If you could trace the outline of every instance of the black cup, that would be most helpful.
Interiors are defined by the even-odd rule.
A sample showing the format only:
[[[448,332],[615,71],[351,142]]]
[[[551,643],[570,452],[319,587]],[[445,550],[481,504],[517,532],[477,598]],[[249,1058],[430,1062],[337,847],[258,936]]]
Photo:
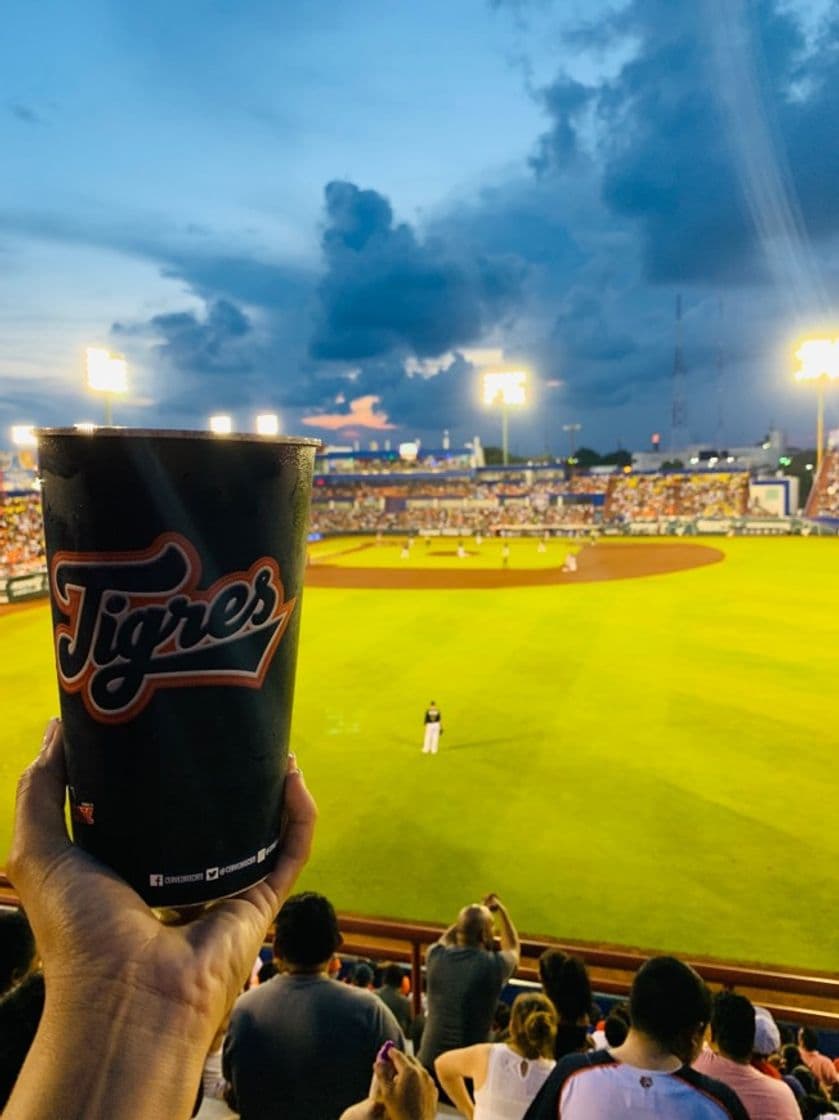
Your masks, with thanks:
[[[275,863],[292,706],[315,440],[217,436],[199,433],[102,429],[90,434],[61,430],[40,431],[39,450],[45,532],[74,841],[117,871],[152,906],[186,906],[236,893],[265,877]]]

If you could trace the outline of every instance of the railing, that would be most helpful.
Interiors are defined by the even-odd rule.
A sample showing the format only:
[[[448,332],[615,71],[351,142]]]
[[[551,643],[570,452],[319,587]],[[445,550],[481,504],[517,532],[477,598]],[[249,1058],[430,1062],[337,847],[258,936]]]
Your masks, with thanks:
[[[768,1008],[778,1020],[839,1031],[839,974],[829,974],[806,970],[786,970],[765,966],[741,964],[681,955],[711,985],[738,990],[756,1003]],[[414,1012],[420,1009],[423,950],[439,939],[444,927],[434,923],[418,923],[341,913],[338,921],[344,938],[342,953],[376,961],[390,960],[411,965]],[[515,976],[520,980],[538,982],[538,958],[545,949],[554,947],[581,957],[589,970],[593,989],[606,995],[625,996],[629,991],[633,975],[644,961],[656,952],[583,942],[524,936],[521,941],[521,964]],[[0,904],[18,905],[19,901],[9,879],[0,871]]]

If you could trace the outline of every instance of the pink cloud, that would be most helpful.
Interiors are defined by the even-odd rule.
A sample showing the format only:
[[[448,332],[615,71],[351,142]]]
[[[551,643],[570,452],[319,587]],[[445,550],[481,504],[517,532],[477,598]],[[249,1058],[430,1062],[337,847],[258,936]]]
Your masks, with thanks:
[[[302,418],[302,423],[322,429],[337,430],[352,427],[382,431],[395,429],[397,426],[389,422],[386,413],[374,411],[381,398],[373,394],[354,399],[350,403],[350,413],[317,414]]]

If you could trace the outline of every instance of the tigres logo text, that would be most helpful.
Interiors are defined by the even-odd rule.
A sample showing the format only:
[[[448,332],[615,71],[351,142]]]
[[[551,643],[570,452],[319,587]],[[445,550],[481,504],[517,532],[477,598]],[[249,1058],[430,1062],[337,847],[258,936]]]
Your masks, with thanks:
[[[296,598],[285,601],[279,568],[274,560],[263,556],[246,571],[228,574],[203,591],[198,589],[202,566],[196,548],[178,533],[161,534],[147,550],[122,553],[56,553],[50,565],[51,588],[55,604],[68,621],[55,627],[57,665],[61,685],[68,693],[80,692],[90,716],[103,723],[122,723],[135,717],[147,704],[157,689],[215,684],[260,687],[294,609]]]

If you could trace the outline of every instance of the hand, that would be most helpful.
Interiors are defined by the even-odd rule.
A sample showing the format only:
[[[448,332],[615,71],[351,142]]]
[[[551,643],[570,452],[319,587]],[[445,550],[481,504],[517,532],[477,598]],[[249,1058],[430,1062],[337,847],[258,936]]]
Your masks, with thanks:
[[[438,1092],[433,1080],[425,1069],[415,1058],[406,1055],[401,1051],[392,1048],[384,1061],[376,1061],[374,1068],[374,1083],[370,1097],[345,1111],[339,1120],[435,1120],[438,1098]]]
[[[19,780],[13,841],[7,869],[29,917],[43,963],[48,996],[44,1018],[32,1051],[11,1101],[9,1115],[65,1114],[44,1086],[39,1063],[56,1050],[50,1080],[53,1093],[62,1076],[62,1061],[76,1063],[77,1099],[84,1098],[85,1079],[105,1078],[106,1087],[96,1086],[107,1098],[109,1063],[119,1067],[126,1094],[133,1090],[138,1105],[141,1092],[129,1082],[136,1066],[144,1063],[147,1076],[158,1060],[158,1115],[166,1114],[164,1048],[189,1078],[190,1067],[200,1068],[215,1032],[242,988],[269,925],[303,867],[310,852],[317,809],[292,758],[286,779],[285,824],[275,868],[265,880],[235,897],[209,905],[192,918],[180,914],[175,925],[166,925],[118,875],[69,840],[64,817],[66,781],[61,722],[54,719],[48,726],[40,754]],[[25,1098],[24,1108],[11,1109],[21,1096]],[[194,1097],[195,1083],[185,1090]]]
[[[482,904],[488,908],[493,913],[497,912],[502,906],[502,904],[495,893],[488,893],[482,900]]]

